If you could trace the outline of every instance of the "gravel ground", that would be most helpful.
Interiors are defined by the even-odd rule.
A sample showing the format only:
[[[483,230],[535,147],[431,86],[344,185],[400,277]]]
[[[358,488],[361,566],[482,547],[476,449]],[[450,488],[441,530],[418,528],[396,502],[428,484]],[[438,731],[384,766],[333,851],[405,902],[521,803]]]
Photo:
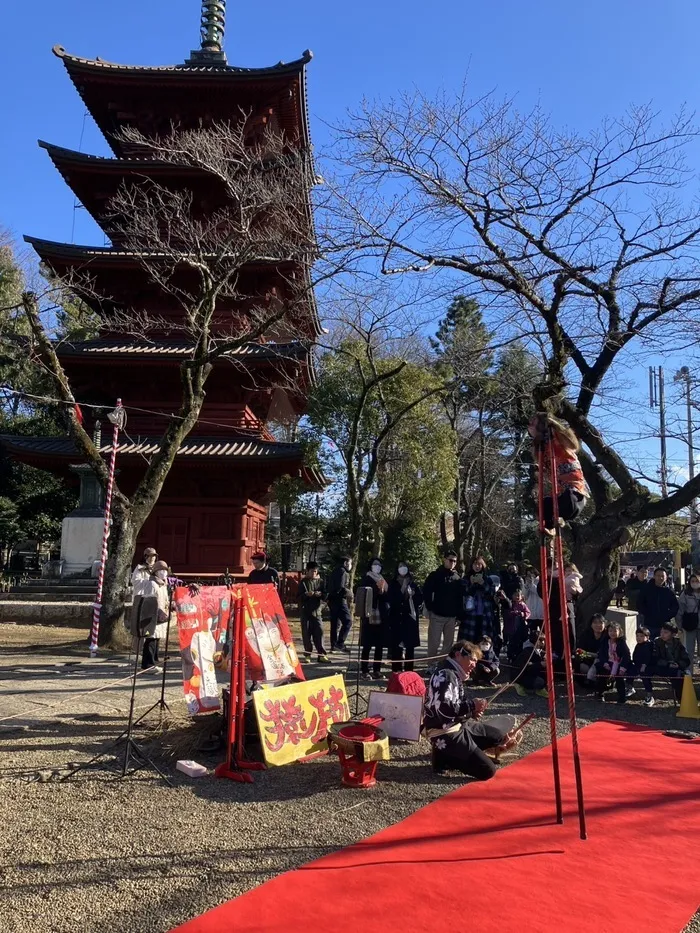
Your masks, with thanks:
[[[167,733],[139,732],[139,737],[172,777],[174,788],[167,787],[151,770],[142,770],[123,782],[107,767],[83,772],[61,783],[53,769],[87,760],[109,744],[123,726],[130,695],[128,682],[85,696],[128,675],[127,657],[112,655],[92,662],[85,659],[85,631],[58,630],[5,626],[0,629],[0,719],[21,712],[20,716],[0,724],[0,813],[5,831],[0,838],[0,932],[5,933],[103,933],[160,933],[289,869],[379,831],[464,783],[462,778],[432,778],[428,743],[392,743],[392,763],[380,766],[378,786],[366,795],[341,786],[335,757],[266,771],[250,786],[207,777],[195,782],[174,771],[161,750],[175,741],[183,750],[191,740],[193,726],[182,727],[181,679],[175,654],[167,686],[173,726]],[[670,699],[665,696],[652,711],[633,701],[622,707],[603,705],[582,697],[578,706],[581,727],[603,716],[665,728],[679,728]],[[531,710],[540,715],[528,728],[518,754],[524,755],[549,743],[546,699],[520,698],[510,689],[494,704],[494,712],[521,715]],[[159,698],[159,678],[145,677],[138,681],[137,705],[142,711]],[[310,666],[307,676],[323,676],[342,667],[338,658],[333,668]],[[688,933],[700,933],[700,912],[687,928]],[[210,766],[218,760],[196,752],[197,759]],[[569,731],[566,722],[559,723],[560,734]],[[146,721],[158,724],[156,711]],[[64,701],[53,711],[46,707]]]

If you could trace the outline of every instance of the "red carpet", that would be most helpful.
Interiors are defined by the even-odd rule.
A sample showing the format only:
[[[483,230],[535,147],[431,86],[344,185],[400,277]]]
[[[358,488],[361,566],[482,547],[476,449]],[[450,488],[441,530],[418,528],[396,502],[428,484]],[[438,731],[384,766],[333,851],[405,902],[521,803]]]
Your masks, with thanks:
[[[502,769],[490,783],[465,785],[373,837],[280,876],[178,928],[181,933],[423,933],[434,929],[502,933],[679,933],[700,905],[700,877],[697,856],[700,833],[700,741],[686,742],[620,723],[601,722],[581,730],[580,741],[589,838],[583,843],[578,837],[570,741],[560,742],[566,820],[563,826],[555,825],[550,751],[545,749]],[[392,767],[380,765],[379,779]]]

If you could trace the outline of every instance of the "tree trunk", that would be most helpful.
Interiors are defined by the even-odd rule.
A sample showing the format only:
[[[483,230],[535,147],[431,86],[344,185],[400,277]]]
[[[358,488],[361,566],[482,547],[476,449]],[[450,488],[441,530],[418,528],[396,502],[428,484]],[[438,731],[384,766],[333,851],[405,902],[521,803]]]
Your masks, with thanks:
[[[112,514],[112,524],[110,532],[110,551],[105,567],[104,583],[99,638],[99,644],[120,649],[128,642],[128,636],[122,624],[124,617],[124,604],[129,583],[131,566],[136,545],[136,541],[142,522],[137,528],[133,520],[130,508],[116,508]]]
[[[619,549],[621,535],[626,525],[620,515],[593,516],[586,524],[574,526],[574,535],[572,559],[583,576],[583,592],[576,603],[576,624],[577,632],[581,632],[588,624],[595,613],[605,613],[611,601],[619,576]]]

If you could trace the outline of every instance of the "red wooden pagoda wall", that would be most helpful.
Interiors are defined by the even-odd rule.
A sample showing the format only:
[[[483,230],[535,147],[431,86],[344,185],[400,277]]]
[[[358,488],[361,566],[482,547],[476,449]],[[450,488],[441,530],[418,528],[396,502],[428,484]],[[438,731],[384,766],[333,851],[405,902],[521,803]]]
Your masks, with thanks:
[[[140,554],[147,545],[155,547],[160,557],[170,565],[175,575],[191,573],[214,573],[223,574],[226,569],[233,573],[247,573],[251,567],[250,559],[254,551],[264,546],[267,508],[251,500],[215,501],[192,500],[177,502],[159,502],[141,531],[136,551]]]

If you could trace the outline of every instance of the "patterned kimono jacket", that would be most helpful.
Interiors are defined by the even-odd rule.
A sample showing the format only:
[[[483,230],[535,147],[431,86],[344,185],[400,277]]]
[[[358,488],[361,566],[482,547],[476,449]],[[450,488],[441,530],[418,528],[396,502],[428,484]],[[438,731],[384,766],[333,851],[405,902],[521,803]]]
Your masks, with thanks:
[[[465,678],[458,664],[447,657],[439,663],[430,679],[424,709],[424,727],[429,738],[434,738],[449,730],[450,732],[459,730],[463,721],[474,717],[475,709],[474,701],[470,693],[464,686]]]

